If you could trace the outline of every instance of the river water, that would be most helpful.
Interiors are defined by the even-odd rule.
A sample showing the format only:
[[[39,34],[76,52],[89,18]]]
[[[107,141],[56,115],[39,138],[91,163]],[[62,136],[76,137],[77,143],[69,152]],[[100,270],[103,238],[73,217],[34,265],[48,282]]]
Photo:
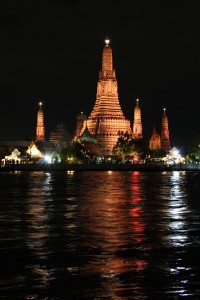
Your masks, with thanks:
[[[200,173],[177,171],[172,172],[106,171],[67,171],[45,172],[0,172],[0,299],[43,299],[48,300],[69,299],[200,299]]]

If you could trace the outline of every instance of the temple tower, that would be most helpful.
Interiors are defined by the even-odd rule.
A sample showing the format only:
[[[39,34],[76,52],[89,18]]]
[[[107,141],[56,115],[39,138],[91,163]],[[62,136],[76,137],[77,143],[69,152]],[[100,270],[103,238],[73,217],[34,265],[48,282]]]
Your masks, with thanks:
[[[88,130],[89,130],[91,134],[95,135],[98,145],[104,154],[111,154],[112,150],[116,143],[119,137],[119,132],[123,132],[125,133],[132,134],[130,123],[130,121],[125,118],[119,103],[118,94],[118,87],[115,70],[113,68],[113,63],[112,50],[109,44],[110,42],[107,38],[105,41],[105,46],[103,50],[102,59],[102,69],[99,74],[99,79],[97,84],[97,88],[96,99],[93,109],[87,120],[84,121],[83,127],[81,133],[82,134],[87,123]]]
[[[153,131],[149,142],[149,148],[152,150],[157,150],[161,149],[161,141],[160,136],[156,130],[154,125]]]
[[[142,139],[143,137],[142,132],[142,128],[141,111],[139,105],[139,99],[136,99],[136,105],[134,111],[134,116],[133,129],[133,133],[132,135],[133,139]]]
[[[161,136],[161,149],[166,150],[164,151],[169,151],[171,149],[169,137],[168,120],[166,113],[166,109],[164,107],[163,112],[162,119]]]
[[[68,132],[67,132],[64,124],[63,123],[59,123],[58,125],[57,123],[56,130],[50,132],[49,141],[53,142],[57,147],[57,148],[63,147],[61,146],[65,147],[67,143],[68,142],[70,141],[70,137]]]
[[[45,139],[45,133],[44,118],[42,106],[42,102],[39,103],[39,108],[37,116],[37,120],[36,135],[36,140],[39,141],[44,141]]]

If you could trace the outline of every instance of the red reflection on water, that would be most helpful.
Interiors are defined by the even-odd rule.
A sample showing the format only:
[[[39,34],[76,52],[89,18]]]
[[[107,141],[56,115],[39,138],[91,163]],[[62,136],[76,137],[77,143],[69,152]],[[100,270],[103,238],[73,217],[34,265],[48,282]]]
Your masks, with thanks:
[[[131,216],[134,217],[139,217],[140,215],[140,210],[142,210],[138,207],[134,208],[132,208],[131,211]]]
[[[143,202],[144,200],[142,196],[141,181],[141,176],[140,172],[135,171],[132,176],[131,197],[131,201],[130,216],[131,218],[130,222],[133,235],[133,240],[134,244],[142,244],[145,242],[146,238],[144,231],[145,227],[144,218],[144,213]],[[139,269],[147,266],[148,264],[147,262],[142,260],[138,260],[137,263],[137,268]],[[144,250],[150,249],[151,248],[145,247],[141,248]]]
[[[141,271],[146,268],[148,264],[147,261],[141,260],[136,260],[134,266],[136,270],[137,271]]]

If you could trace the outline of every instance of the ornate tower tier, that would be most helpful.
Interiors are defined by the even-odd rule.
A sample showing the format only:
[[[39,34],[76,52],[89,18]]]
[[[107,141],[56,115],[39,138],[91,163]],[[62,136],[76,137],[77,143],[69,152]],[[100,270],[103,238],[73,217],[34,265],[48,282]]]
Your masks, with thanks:
[[[91,134],[96,135],[97,143],[104,153],[105,154],[111,154],[113,148],[117,141],[119,137],[119,132],[126,132],[130,134],[132,133],[131,130],[130,121],[125,118],[119,103],[118,94],[118,88],[115,71],[113,68],[112,50],[109,44],[108,38],[105,42],[105,46],[103,50],[102,61],[102,69],[99,74],[99,78],[97,86],[96,100],[92,111],[89,117],[85,123],[82,130],[81,135],[86,125],[86,123]]]
[[[36,140],[39,141],[44,141],[45,139],[45,133],[44,118],[42,106],[42,102],[39,103],[39,108],[37,116],[37,120],[36,135]]]
[[[168,120],[166,113],[166,109],[164,107],[163,112],[162,119],[161,136],[161,148],[166,151],[169,151],[171,148],[169,137]]]
[[[133,129],[133,133],[132,135],[134,139],[142,139],[143,137],[142,132],[142,128],[141,111],[139,105],[139,99],[136,99],[136,105],[134,111],[134,116]]]

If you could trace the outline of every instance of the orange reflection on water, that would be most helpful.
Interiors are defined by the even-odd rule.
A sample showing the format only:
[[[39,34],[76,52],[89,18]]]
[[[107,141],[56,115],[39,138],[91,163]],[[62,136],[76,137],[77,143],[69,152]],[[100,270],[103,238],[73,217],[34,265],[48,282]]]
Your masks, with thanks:
[[[122,293],[123,290],[128,291],[128,289],[137,291],[142,290],[142,286],[139,282],[144,275],[139,273],[148,267],[148,259],[147,252],[150,250],[142,243],[146,240],[144,230],[145,225],[143,219],[143,199],[141,193],[140,173],[134,171],[132,181],[129,176],[127,188],[127,174],[120,172],[113,172],[95,173],[91,172],[87,174],[87,183],[80,178],[80,183],[85,192],[80,194],[77,203],[78,214],[76,219],[79,238],[79,250],[83,263],[78,270],[84,277],[98,274],[101,279],[101,287],[98,291],[102,294],[96,296],[112,299],[118,299],[118,293]],[[129,287],[125,286],[125,277],[130,281]],[[140,280],[134,280],[137,275]]]

